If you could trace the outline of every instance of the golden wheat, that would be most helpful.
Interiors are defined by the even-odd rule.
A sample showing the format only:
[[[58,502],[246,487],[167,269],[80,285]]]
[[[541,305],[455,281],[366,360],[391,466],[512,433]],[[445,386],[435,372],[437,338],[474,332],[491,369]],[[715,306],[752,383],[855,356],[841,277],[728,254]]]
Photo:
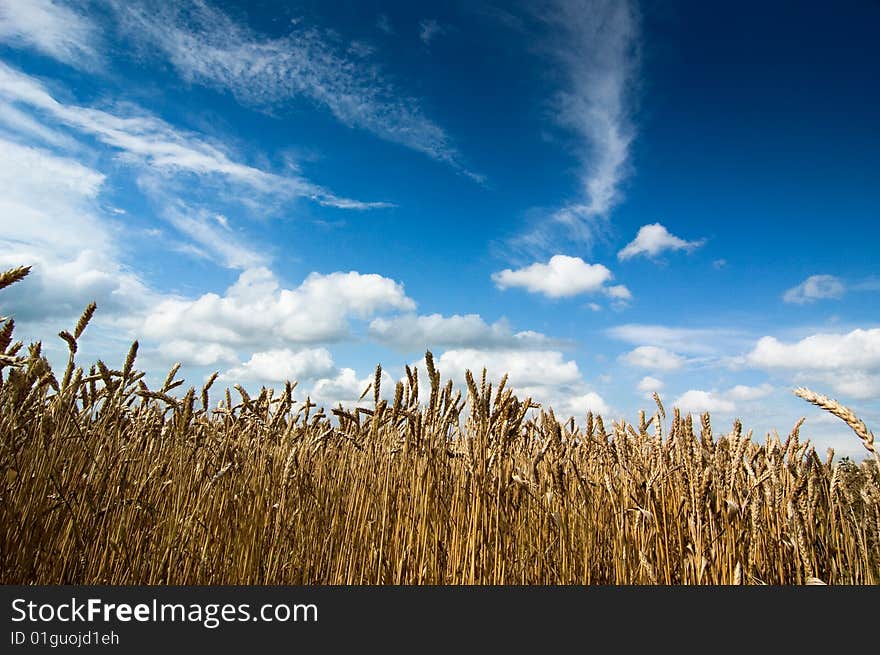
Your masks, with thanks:
[[[419,404],[419,371],[408,367],[390,405],[380,397],[381,366],[363,396],[373,390],[372,407],[321,409],[308,398],[294,398],[295,382],[252,395],[236,384],[238,403],[227,386],[211,406],[212,375],[198,393],[194,387],[182,392],[176,364],[158,389],[150,389],[136,368],[137,342],[117,370],[100,361],[86,368],[76,365],[77,344],[96,309],[90,304],[72,332],[62,332],[70,354],[61,385],[36,342],[21,356],[9,321],[0,336],[0,583],[46,584],[874,584],[880,581],[880,477],[877,468],[845,459],[821,461],[796,425],[783,446],[777,434],[757,443],[738,419],[727,433],[702,415],[697,435],[691,417],[674,408],[670,425],[658,395],[656,413],[649,419],[643,412],[633,425],[588,413],[584,425],[514,395],[503,378],[495,390],[483,371],[480,381],[468,370],[465,396],[442,378],[430,353],[426,353],[428,404]],[[868,447],[867,427],[841,405],[805,390],[798,394],[845,419]],[[22,279],[28,271],[15,268],[0,280]]]

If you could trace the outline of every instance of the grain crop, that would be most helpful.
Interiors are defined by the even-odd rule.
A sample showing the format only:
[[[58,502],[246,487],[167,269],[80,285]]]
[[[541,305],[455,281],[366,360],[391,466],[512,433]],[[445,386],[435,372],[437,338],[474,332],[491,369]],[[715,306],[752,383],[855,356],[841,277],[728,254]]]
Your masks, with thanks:
[[[97,308],[91,304],[71,331],[60,331],[69,355],[59,377],[39,343],[13,342],[14,322],[7,318],[0,329],[0,576],[3,584],[773,584],[876,584],[880,579],[880,469],[872,435],[851,409],[806,389],[797,394],[846,421],[876,460],[861,462],[818,455],[797,424],[784,440],[774,433],[758,441],[739,419],[727,431],[705,414],[695,419],[672,407],[671,418],[655,393],[656,410],[632,423],[592,414],[563,418],[529,398],[519,399],[503,379],[497,384],[469,371],[462,389],[443,379],[429,352],[424,372],[408,367],[390,402],[380,397],[381,366],[361,406],[322,408],[298,393],[295,381],[251,395],[240,385],[218,390],[216,373],[201,387],[187,387],[173,366],[161,387],[150,389],[137,365],[137,341],[119,368],[100,360],[84,367],[77,362],[78,344]],[[27,268],[0,273],[0,288],[27,276]],[[427,393],[420,402],[420,373]]]

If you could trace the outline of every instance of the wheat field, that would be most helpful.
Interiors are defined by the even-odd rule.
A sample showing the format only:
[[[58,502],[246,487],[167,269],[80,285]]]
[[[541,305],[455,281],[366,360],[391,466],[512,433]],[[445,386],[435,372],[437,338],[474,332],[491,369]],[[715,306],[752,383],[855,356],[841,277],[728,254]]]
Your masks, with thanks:
[[[6,319],[0,331],[0,583],[9,584],[876,584],[880,579],[880,465],[871,433],[849,408],[804,388],[795,393],[846,421],[872,458],[860,463],[818,454],[795,425],[785,439],[771,433],[760,442],[738,421],[724,432],[704,413],[697,424],[655,396],[656,406],[633,422],[605,423],[600,415],[566,420],[497,384],[469,373],[463,393],[442,378],[427,352],[425,372],[408,368],[390,403],[380,397],[380,368],[367,394],[371,407],[321,409],[296,393],[296,383],[252,397],[240,386],[220,391],[220,402],[210,403],[212,382],[185,390],[176,365],[159,388],[149,390],[136,364],[137,341],[118,370],[99,360],[85,368],[76,363],[77,342],[96,310],[92,303],[71,332],[60,332],[71,353],[65,371],[53,371],[38,343],[13,342],[14,321]],[[0,290],[28,275],[27,267],[0,273]],[[419,386],[430,390],[428,402],[419,403]]]

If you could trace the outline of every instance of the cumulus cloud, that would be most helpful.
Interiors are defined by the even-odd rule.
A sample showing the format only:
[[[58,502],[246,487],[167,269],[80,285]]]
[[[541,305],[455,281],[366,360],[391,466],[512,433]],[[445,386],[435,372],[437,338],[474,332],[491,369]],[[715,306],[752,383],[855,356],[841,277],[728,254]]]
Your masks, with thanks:
[[[729,390],[726,395],[734,401],[747,401],[756,400],[765,397],[774,391],[773,386],[767,383],[758,386],[736,385]]]
[[[374,382],[374,373],[364,376],[358,376],[357,371],[351,368],[340,368],[334,375],[319,379],[311,387],[309,394],[312,401],[326,408],[334,407],[341,404],[345,407],[372,405],[373,399],[371,392],[361,401],[361,394]],[[396,382],[387,371],[383,370],[381,376],[381,392],[380,397],[390,401],[393,395]]]
[[[551,402],[549,403],[558,417],[584,415],[588,412],[601,415],[608,415],[611,411],[609,406],[601,395],[594,391],[590,391],[584,394],[559,397],[555,403]]]
[[[337,373],[331,354],[326,348],[309,348],[298,350],[292,350],[287,347],[253,353],[248,361],[229,369],[223,374],[222,379],[236,382],[247,381],[255,381],[273,383],[282,383],[288,380],[293,381],[324,379]]]
[[[626,286],[622,285],[615,285],[609,287],[605,290],[608,296],[613,299],[621,301],[626,301],[632,299],[632,294]]]
[[[142,307],[152,299],[153,295],[137,274],[126,267],[115,234],[102,219],[99,196],[105,181],[104,175],[70,158],[58,156],[44,149],[31,147],[0,139],[0,250],[0,269],[29,264],[34,268],[24,281],[5,290],[0,299],[6,312],[21,321],[38,321],[76,315],[93,299],[100,304],[102,317]]]
[[[675,353],[660,347],[647,345],[638,347],[620,357],[621,361],[630,366],[652,370],[670,371],[679,369],[685,364],[685,359]]]
[[[166,361],[179,362],[184,366],[212,366],[218,364],[230,364],[238,361],[237,352],[232,348],[214,343],[201,343],[179,339],[174,339],[160,344],[157,349],[158,354]]]
[[[786,343],[770,336],[762,337],[747,356],[747,361],[754,366],[768,368],[835,370],[848,368],[858,370],[880,370],[880,328],[872,329],[857,329],[845,334],[832,334],[822,333],[809,336],[793,343]]]
[[[262,386],[280,389],[285,381],[297,382],[294,398],[303,403],[307,396],[310,401],[327,410],[341,405],[347,408],[359,406],[372,406],[373,394],[369,393],[362,399],[362,393],[375,381],[374,371],[361,376],[354,368],[337,368],[329,351],[323,348],[312,348],[298,349],[280,348],[266,351],[259,351],[252,354],[249,360],[227,369],[217,380],[226,384],[239,383],[246,389],[255,392]],[[381,398],[392,401],[396,380],[384,369],[381,376]]]
[[[663,381],[651,376],[644,376],[639,382],[636,389],[641,392],[650,394],[652,393],[661,391],[664,387]]]
[[[370,324],[368,334],[373,340],[406,352],[422,351],[435,348],[526,349],[546,346],[552,342],[545,335],[531,331],[514,332],[504,319],[488,325],[478,314],[444,316],[440,314],[422,315],[407,314],[388,318],[376,318]]]
[[[704,239],[688,241],[673,235],[660,222],[642,226],[639,230],[635,239],[618,252],[618,260],[624,261],[640,255],[655,257],[666,250],[681,250],[692,251],[705,243]]]
[[[838,278],[832,275],[823,274],[810,276],[798,285],[787,290],[783,295],[784,302],[803,305],[824,299],[836,299],[842,297],[846,290],[844,283]]]
[[[677,398],[674,404],[685,413],[706,412],[732,413],[737,410],[738,403],[753,401],[766,397],[774,390],[772,386],[766,383],[758,386],[737,385],[723,392],[696,390],[689,390]]]
[[[582,378],[576,362],[564,359],[561,352],[540,350],[524,351],[484,351],[476,349],[452,349],[444,352],[438,360],[438,368],[448,368],[450,373],[462,373],[467,369],[479,372],[485,366],[491,379],[497,380],[506,373],[511,381],[523,386],[554,385],[576,383]]]
[[[49,0],[0,0],[0,41],[16,47],[28,47],[71,66],[91,70],[100,66],[101,58],[94,46],[101,41],[99,29],[84,16],[68,6]]]
[[[498,288],[503,290],[513,287],[519,287],[533,293],[540,293],[551,298],[568,297],[581,294],[603,292],[616,300],[627,300],[632,296],[624,285],[609,287],[605,286],[613,277],[611,270],[600,264],[589,264],[580,258],[563,255],[554,255],[546,264],[538,262],[517,270],[507,269],[492,274],[492,279]]]
[[[849,370],[831,372],[825,371],[806,370],[797,373],[794,377],[795,382],[799,384],[807,383],[823,388],[830,388],[834,393],[860,400],[872,400],[880,397],[880,375],[877,371]]]
[[[784,342],[772,336],[762,337],[744,358],[744,362],[748,365],[766,370],[793,374],[797,381],[816,380],[830,386],[836,392],[859,399],[875,397],[880,389],[880,328],[868,329],[856,329],[844,334],[826,333],[813,334],[795,342]]]
[[[677,398],[674,405],[686,413],[718,412],[723,413],[729,413],[735,411],[736,406],[734,402],[716,393],[702,390],[689,390]]]
[[[378,66],[369,64],[361,57],[351,58],[334,34],[298,22],[291,25],[289,34],[275,38],[261,35],[204,2],[149,4],[115,0],[110,3],[126,36],[165,56],[184,80],[228,91],[245,104],[274,110],[299,96],[328,111],[344,125],[366,130],[385,140],[405,146],[465,172],[459,155],[445,131],[424,114],[417,99],[407,96],[387,80]],[[390,23],[379,20],[379,29],[390,29]]]
[[[337,272],[324,275],[312,272],[298,287],[291,289],[283,288],[272,272],[265,268],[243,270],[236,283],[222,295],[207,293],[195,299],[169,298],[158,304],[144,319],[142,329],[145,336],[159,340],[175,338],[234,346],[247,344],[264,346],[268,343],[308,343],[339,340],[349,335],[348,321],[352,318],[368,319],[382,310],[413,310],[416,304],[405,294],[402,284],[379,275]]]

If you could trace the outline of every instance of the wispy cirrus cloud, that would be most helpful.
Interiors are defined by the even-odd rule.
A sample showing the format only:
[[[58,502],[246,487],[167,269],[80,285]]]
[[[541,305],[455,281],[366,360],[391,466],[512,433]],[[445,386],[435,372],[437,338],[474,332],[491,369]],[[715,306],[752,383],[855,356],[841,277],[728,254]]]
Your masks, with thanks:
[[[294,197],[307,197],[321,204],[349,209],[366,209],[387,206],[387,203],[368,203],[341,197],[297,175],[279,175],[236,161],[220,146],[191,133],[174,127],[159,118],[133,106],[124,106],[125,115],[58,101],[39,80],[0,62],[0,97],[36,112],[40,115],[89,136],[114,149],[130,161],[137,161],[147,165],[156,171],[174,173],[185,172],[203,176],[214,175],[236,183],[243,184],[259,192]]]
[[[387,14],[382,13],[377,17],[376,22],[376,26],[383,34],[390,35],[394,33],[394,29],[390,19]]]
[[[60,150],[70,151],[78,149],[77,141],[61,131],[52,128],[25,111],[20,110],[11,102],[0,100],[0,130],[12,137],[29,143],[35,141],[43,145],[51,146]]]
[[[100,32],[90,20],[71,7],[49,0],[0,0],[0,41],[19,47],[28,47],[74,67],[89,70],[98,69],[103,59],[95,45],[101,42]]]
[[[535,12],[547,30],[543,43],[543,51],[557,63],[562,76],[561,88],[555,99],[555,119],[575,136],[573,149],[579,161],[579,191],[575,198],[539,222],[530,230],[512,240],[513,245],[528,250],[545,252],[554,250],[559,242],[574,240],[585,246],[590,246],[598,234],[605,230],[608,214],[622,198],[621,185],[630,170],[630,149],[636,132],[632,117],[632,89],[637,79],[639,23],[635,4],[629,1],[615,2],[607,0],[554,0],[537,6]]]
[[[422,19],[419,24],[419,38],[427,47],[438,36],[443,34],[445,32],[445,28],[435,19]]]
[[[608,328],[605,332],[609,337],[634,345],[650,345],[681,353],[692,355],[709,356],[725,354],[733,355],[738,354],[750,344],[750,336],[741,329],[722,327],[710,327],[702,328],[671,326],[651,324],[629,323]]]
[[[179,232],[189,238],[193,243],[198,245],[198,250],[193,254],[207,258],[228,268],[239,269],[256,268],[268,264],[269,259],[264,250],[252,245],[232,230],[228,223],[218,220],[219,215],[204,208],[191,207],[182,201],[169,199],[159,210],[164,218]]]
[[[285,37],[273,38],[258,33],[201,0],[183,5],[168,3],[150,4],[110,0],[125,35],[163,53],[184,80],[230,92],[242,102],[255,107],[276,108],[292,98],[302,97],[325,109],[346,126],[365,130],[385,140],[415,150],[473,177],[478,177],[466,170],[450,137],[440,126],[426,116],[418,100],[402,92],[383,73],[378,65],[369,63],[364,56],[350,57],[346,47],[331,32],[296,23]],[[390,23],[379,21],[380,30],[390,29]]]

